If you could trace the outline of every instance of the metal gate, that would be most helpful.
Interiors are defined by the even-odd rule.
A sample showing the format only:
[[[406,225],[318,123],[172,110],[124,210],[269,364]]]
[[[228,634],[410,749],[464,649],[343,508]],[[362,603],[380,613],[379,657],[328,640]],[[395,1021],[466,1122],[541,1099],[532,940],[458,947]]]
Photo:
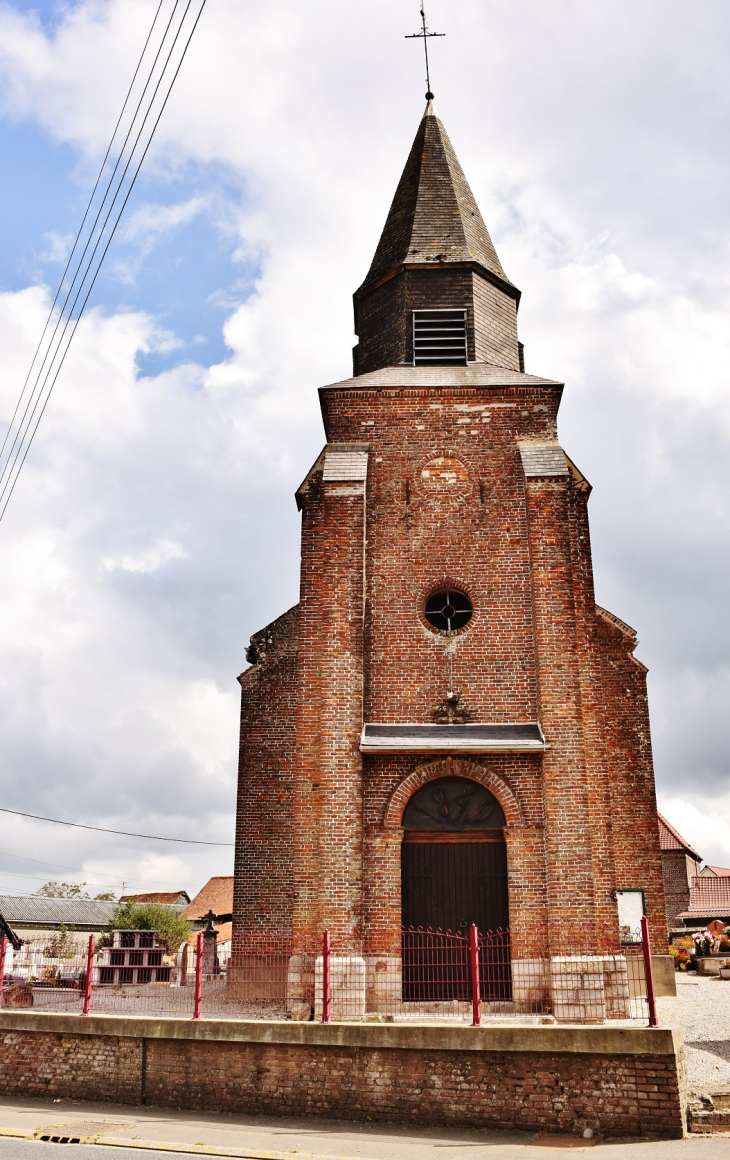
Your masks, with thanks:
[[[444,841],[445,834],[434,841],[405,840],[402,848],[403,1000],[465,1000],[470,998],[468,928],[474,923],[481,934],[507,928],[509,923],[507,883],[506,848],[504,841],[476,839]],[[482,998],[509,1000],[511,988],[508,940],[501,940],[490,954],[491,943],[485,944],[480,963]]]

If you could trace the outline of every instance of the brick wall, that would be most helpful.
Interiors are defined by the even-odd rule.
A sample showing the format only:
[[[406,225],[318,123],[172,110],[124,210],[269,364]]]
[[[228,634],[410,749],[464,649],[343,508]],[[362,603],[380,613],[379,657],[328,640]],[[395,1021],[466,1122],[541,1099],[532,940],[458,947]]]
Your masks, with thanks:
[[[666,931],[644,667],[633,656],[635,632],[595,606],[587,509],[589,486],[576,469],[558,477],[525,478],[518,443],[554,439],[562,386],[524,377],[517,385],[474,385],[471,368],[461,382],[453,371],[448,386],[337,387],[321,391],[328,441],[370,446],[367,485],[323,484],[320,461],[299,494],[303,510],[301,596],[296,648],[245,673],[236,930],[255,927],[259,916],[289,915],[302,950],[328,926],[341,949],[396,952],[400,914],[400,824],[385,825],[385,806],[400,784],[430,763],[420,755],[363,758],[358,749],[362,722],[428,722],[452,685],[473,722],[541,722],[549,747],[544,755],[473,756],[461,766],[494,775],[497,799],[514,796],[520,816],[506,827],[510,910],[515,955],[612,951],[619,937],[614,890],[644,887],[655,948],[662,949]],[[475,604],[470,626],[449,641],[431,631],[421,613],[428,593],[449,584],[465,589]],[[434,485],[422,472],[439,455],[461,464],[458,486]]]
[[[142,1039],[110,1035],[49,1034],[18,1030],[0,1030],[0,1090],[4,1095],[57,1096],[68,1098],[111,1101],[124,1104],[142,1103],[142,1069],[144,1048]]]
[[[242,697],[234,892],[234,951],[244,931],[250,951],[252,938],[291,937],[293,898],[294,780],[297,695],[297,664],[299,609],[297,605],[253,637],[248,658],[255,663],[240,676]]]
[[[275,1025],[262,1029],[200,1024],[195,1028],[173,1021],[135,1020],[134,1036],[32,1031],[6,1027],[24,1017],[4,1015],[0,1023],[3,1065],[0,1089],[7,1095],[38,1095],[205,1110],[328,1117],[342,1119],[579,1133],[587,1126],[604,1135],[678,1137],[683,1135],[685,1096],[681,1047],[666,1049],[671,1032],[654,1033],[658,1051],[651,1051],[651,1033],[624,1031],[624,1048],[586,1051],[545,1049],[544,1035],[556,1034],[551,1029],[517,1028],[505,1032],[514,1045],[506,1050],[488,1048],[488,1033],[436,1028],[371,1028],[359,1034],[341,1027],[300,1029]],[[647,1051],[625,1047],[632,1034],[646,1037]],[[587,1043],[599,1044],[598,1033],[582,1030]],[[296,1033],[321,1042],[293,1042]],[[140,1024],[149,1023],[147,1036]]]
[[[666,849],[661,851],[662,866],[666,907],[666,916],[667,928],[671,929],[683,925],[676,917],[680,912],[688,910],[690,899],[690,878],[699,872],[699,863],[689,857],[683,849]]]

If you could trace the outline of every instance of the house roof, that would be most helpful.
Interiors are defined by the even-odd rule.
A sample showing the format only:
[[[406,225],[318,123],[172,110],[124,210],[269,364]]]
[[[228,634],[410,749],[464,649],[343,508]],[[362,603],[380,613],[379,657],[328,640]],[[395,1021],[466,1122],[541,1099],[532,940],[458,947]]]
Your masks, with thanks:
[[[690,899],[689,908],[676,916],[683,919],[702,918],[713,918],[725,916],[730,917],[730,876],[714,877],[693,876],[690,883]]]
[[[400,180],[369,271],[361,290],[378,283],[404,264],[410,266],[476,262],[508,286],[512,285],[507,279],[472,192],[441,120],[436,116],[433,103],[429,100]]]
[[[83,926],[99,929],[109,923],[116,904],[112,901],[49,898],[35,895],[25,896],[14,896],[0,895],[0,910],[8,924],[21,926],[25,923],[54,924],[72,926]]]
[[[184,917],[191,920],[202,918],[211,910],[217,915],[227,915],[233,913],[233,888],[234,880],[233,876],[217,876],[211,878],[193,899],[183,912]]]
[[[701,876],[706,877],[730,877],[730,868],[727,868],[706,864],[701,871]]]
[[[121,896],[119,901],[123,903],[132,901],[141,903],[144,902],[155,902],[168,905],[184,904],[186,905],[190,903],[190,898],[186,891],[180,890],[171,892],[152,892],[136,894],[129,894]]]
[[[701,861],[701,857],[667,820],[659,813],[658,818],[660,842],[660,848],[663,850],[678,849],[683,849],[690,853],[697,861]]]
[[[0,942],[3,936],[7,938],[10,943],[13,947],[17,947],[19,940],[1,913],[0,914]]]
[[[232,922],[214,923],[213,926],[217,934],[217,947],[223,944],[232,940]],[[195,952],[197,945],[198,931],[193,931],[188,938],[188,946]]]

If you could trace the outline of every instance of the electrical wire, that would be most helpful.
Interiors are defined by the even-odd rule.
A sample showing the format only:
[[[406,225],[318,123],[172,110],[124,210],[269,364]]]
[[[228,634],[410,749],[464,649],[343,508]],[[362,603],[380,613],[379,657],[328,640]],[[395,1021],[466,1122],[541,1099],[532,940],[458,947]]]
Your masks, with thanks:
[[[166,60],[136,138],[130,155],[128,159],[90,258],[71,307],[70,313],[65,322],[57,348],[53,355],[49,367],[39,388],[37,382],[24,414],[24,422],[32,399],[37,394],[21,443],[18,447],[11,465],[10,472],[11,478],[21,452],[23,453],[9,492],[0,513],[1,520],[8,504],[41,420],[76,330],[83,313],[120,220],[159,122],[176,79],[205,4],[206,0],[202,3],[179,62],[164,98],[162,106],[154,124],[137,167],[121,208],[117,216],[80,310],[74,322],[59,363],[56,368],[41,409],[30,437],[26,442],[23,451],[23,442],[26,438],[29,428],[47,385],[49,376],[53,370],[53,364],[59,353],[73,314],[87,278],[118,196],[122,189],[123,183],[130,166],[155,100],[160,88],[184,22],[193,0],[188,0],[186,7],[168,52]],[[102,210],[118,167],[118,161],[97,215],[95,227]],[[177,9],[180,0],[175,0],[175,6],[163,35],[163,42],[170,28],[174,14]],[[145,85],[145,93],[150,82],[152,73],[159,57],[160,48],[155,58],[149,78]],[[6,481],[0,496],[1,501],[8,487],[9,477]],[[125,148],[134,124],[134,119],[125,139]],[[82,256],[82,261],[86,253],[91,240],[90,238]],[[47,357],[48,351],[44,360],[44,367]],[[141,106],[140,99],[137,112]]]
[[[228,842],[215,842],[199,840],[173,838],[122,831],[79,823],[51,818],[2,807],[0,807],[0,812],[46,822],[94,831],[149,840],[171,842],[179,844],[225,847],[233,847],[236,843]]]
[[[0,877],[6,876],[42,882],[49,882],[48,876],[36,876],[20,874],[12,871],[0,870]],[[99,887],[107,887],[112,888],[116,886],[116,883],[100,882],[93,882],[86,880],[81,883],[75,883],[72,885]],[[145,882],[151,882],[156,880],[142,880],[130,879],[130,881]]]
[[[28,401],[18,430],[0,476],[4,481],[0,495],[0,521],[4,516],[49,400],[106,255],[132,191],[171,93],[206,3],[202,1],[155,120],[147,139],[130,184],[105,244],[83,301],[66,340],[67,332],[106,229],[165,76],[192,2],[188,0],[169,49],[159,77],[92,252],[85,269],[56,347],[42,381],[39,381],[77,279],[133,128],[180,0],[175,0],[175,5],[167,25],[120,154],[106,189],[90,235],[68,292],[40,370]],[[33,426],[33,421],[42,399],[42,405]],[[54,370],[60,352],[60,358]]]
[[[176,11],[181,0],[174,0],[174,5],[167,24],[164,31],[160,45],[150,68],[149,73],[140,97],[125,138],[120,150],[118,157],[111,175],[107,182],[103,197],[92,226],[91,231],[85,245],[63,303],[55,325],[45,354],[37,375],[36,380],[25,408],[22,418],[6,460],[0,472],[0,483],[6,479],[6,474],[10,478],[21,453],[23,442],[27,433],[27,427],[24,429],[28,415],[28,410],[32,403],[34,408],[31,412],[29,423],[31,423],[44,388],[61,344],[63,342],[70,319],[68,316],[64,321],[69,300],[73,291],[76,281],[83,266],[89,246],[93,240],[99,220],[108,196],[111,189],[130,137],[143,102],[166,38]],[[73,304],[72,304],[70,313],[72,316],[74,307],[77,303],[79,294],[85,281],[98,245],[98,240],[85,271],[82,279]],[[62,322],[64,323],[58,346],[53,353],[49,367],[39,388],[40,378],[43,374],[47,362],[53,348],[53,344]],[[84,216],[74,247],[74,250],[80,238],[84,222],[88,214],[94,195],[92,194],[87,212]],[[70,265],[70,258],[54,300],[54,307],[62,288],[65,277]],[[159,13],[159,8],[158,8],[143,54],[146,49]],[[109,156],[117,130],[115,127],[106,156]],[[108,221],[109,214],[107,214],[102,230],[101,237]],[[7,486],[7,479],[0,495],[1,500]],[[128,162],[122,177],[119,188],[124,179],[129,162]],[[142,60],[142,56],[134,76],[137,75]],[[75,326],[69,338],[69,343],[75,332]],[[13,455],[16,449],[20,438],[20,443],[17,452]],[[121,120],[123,111],[117,123],[117,128]],[[128,96],[125,102],[125,107],[128,100]],[[38,346],[42,345],[42,339]],[[166,64],[163,68],[163,75]],[[48,322],[45,326],[47,330]],[[36,394],[38,394],[38,398],[36,400]],[[188,8],[190,1],[188,0]],[[144,121],[142,127],[144,127]],[[103,172],[103,166],[101,172]]]
[[[123,117],[162,7],[164,0],[160,0],[156,12],[116,124],[93,188],[52,304],[42,333],[33,356],[32,361],[0,450],[1,459],[21,405],[34,367],[50,324],[59,297],[89,214]]]
[[[58,864],[30,858],[5,851],[0,851],[0,857],[7,856],[52,868],[53,869],[62,869],[79,874],[85,874],[89,872],[81,868],[75,868],[69,867],[63,864]],[[171,882],[167,880],[154,879],[150,880],[139,879],[125,875],[125,881],[127,880],[144,884],[160,883],[173,886],[177,886],[178,882]],[[13,874],[13,872],[4,870],[0,870],[0,875],[5,874]]]

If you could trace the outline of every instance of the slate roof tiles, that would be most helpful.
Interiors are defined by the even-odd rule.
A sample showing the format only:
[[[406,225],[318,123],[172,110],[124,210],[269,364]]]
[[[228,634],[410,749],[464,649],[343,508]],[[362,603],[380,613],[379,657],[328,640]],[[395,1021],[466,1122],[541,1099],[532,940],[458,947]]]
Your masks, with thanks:
[[[429,101],[399,183],[370,269],[361,289],[376,283],[404,264],[476,262],[509,284],[475,199],[444,127]]]

